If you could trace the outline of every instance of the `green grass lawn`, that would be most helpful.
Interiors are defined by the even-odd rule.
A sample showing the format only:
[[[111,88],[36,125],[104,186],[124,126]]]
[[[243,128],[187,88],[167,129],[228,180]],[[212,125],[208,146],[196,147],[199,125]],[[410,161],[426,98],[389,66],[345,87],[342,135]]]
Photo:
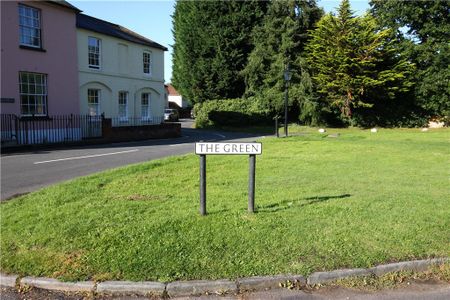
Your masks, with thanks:
[[[134,165],[78,179],[38,191],[1,204],[1,271],[28,275],[57,277],[66,280],[96,279],[157,280],[234,278],[244,276],[290,273],[306,275],[314,271],[351,267],[369,267],[381,263],[422,258],[450,256],[450,129],[423,131],[416,129],[380,130],[377,134],[355,129],[334,129],[323,135],[301,127],[292,129],[298,136],[278,139],[270,138],[263,139],[263,155],[257,157],[256,199],[257,213],[247,214],[248,156],[207,156],[207,217],[199,217],[199,158],[192,154]],[[326,136],[337,132],[341,133],[338,139]]]

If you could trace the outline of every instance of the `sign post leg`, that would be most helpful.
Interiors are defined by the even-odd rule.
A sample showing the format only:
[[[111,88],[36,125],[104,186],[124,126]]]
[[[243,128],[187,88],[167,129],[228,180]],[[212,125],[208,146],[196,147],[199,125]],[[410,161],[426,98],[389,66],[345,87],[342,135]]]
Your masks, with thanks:
[[[248,212],[253,213],[255,210],[254,201],[255,203],[255,171],[256,159],[256,155],[249,155],[249,176],[248,197]]]
[[[200,155],[200,213],[202,216],[206,215],[206,155]]]
[[[278,116],[276,116],[275,119],[275,132],[277,139],[279,136],[279,129],[278,120]]]

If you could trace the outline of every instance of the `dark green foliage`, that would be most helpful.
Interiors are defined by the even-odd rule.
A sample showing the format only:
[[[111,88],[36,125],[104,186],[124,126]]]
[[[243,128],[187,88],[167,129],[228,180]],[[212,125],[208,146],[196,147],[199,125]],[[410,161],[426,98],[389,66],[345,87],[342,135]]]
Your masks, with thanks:
[[[305,61],[302,59],[305,45],[308,39],[307,30],[312,29],[315,23],[319,20],[323,13],[317,6],[315,0],[301,1],[277,1],[271,2],[268,12],[260,26],[256,27],[253,33],[253,42],[255,47],[249,57],[247,66],[243,72],[246,84],[246,96],[257,96],[263,99],[264,107],[276,113],[282,112],[283,104],[284,81],[283,74],[285,67],[289,62],[293,74],[290,86],[289,95],[290,104],[314,110],[309,104],[311,96],[311,87],[308,75],[304,67]],[[305,119],[315,119],[310,114],[306,114]]]
[[[353,115],[354,123],[367,128],[376,126],[387,127],[422,127],[426,126],[428,119],[425,111],[419,107],[418,107],[413,104],[414,100],[414,95],[411,93],[405,93],[398,95],[394,101],[390,99],[384,99],[380,98],[374,106],[369,108],[356,108]]]
[[[315,30],[311,32],[311,39],[307,46],[309,63],[315,88],[320,97],[327,102],[331,112],[335,108],[339,109],[342,118],[351,124],[356,125],[355,121],[362,118],[354,118],[353,114],[355,109],[371,108],[384,101],[389,100],[393,101],[398,94],[407,92],[412,85],[411,77],[414,67],[410,62],[395,55],[397,50],[391,40],[392,32],[388,29],[380,30],[375,18],[369,15],[354,17],[350,9],[349,0],[343,0],[336,16],[329,14],[325,16],[319,21]]]
[[[302,123],[313,125],[325,124],[337,126],[349,125],[372,126],[423,126],[429,116],[441,118],[450,115],[450,42],[449,1],[419,1],[373,0],[371,14],[358,17],[353,16],[348,0],[343,0],[335,16],[331,14],[323,17],[323,10],[318,8],[315,0],[260,1],[177,1],[173,18],[174,29],[173,84],[185,97],[196,103],[212,100],[244,98],[255,102],[252,107],[273,115],[283,115],[285,83],[283,76],[284,69],[288,63],[293,74],[289,86],[289,120],[299,119]],[[244,112],[248,105],[201,115],[198,126],[241,122],[245,124],[254,122],[254,116],[248,118],[252,112]]]
[[[403,48],[402,55],[408,58],[417,65],[415,92],[416,101],[430,116],[439,117],[450,117],[450,11],[450,0],[417,1],[371,0],[372,12],[384,26],[394,28],[397,34],[397,39]]]
[[[247,61],[247,57],[253,48],[250,37],[252,29],[261,19],[266,9],[267,2],[249,1],[177,1],[173,18],[174,49],[173,60],[173,74],[172,83],[183,95],[194,103],[202,102],[206,100],[242,97],[245,87],[241,72],[244,68]]]
[[[243,126],[252,125],[271,124],[272,120],[269,110],[265,109],[262,109],[261,100],[254,97],[247,99],[238,99],[216,100],[207,101],[195,105],[196,121],[196,127],[201,128],[212,126]]]

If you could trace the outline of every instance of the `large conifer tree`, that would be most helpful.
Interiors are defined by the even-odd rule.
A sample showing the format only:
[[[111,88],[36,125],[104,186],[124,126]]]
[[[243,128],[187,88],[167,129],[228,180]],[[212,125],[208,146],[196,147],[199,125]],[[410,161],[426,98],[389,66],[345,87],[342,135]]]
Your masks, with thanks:
[[[282,110],[284,85],[283,72],[288,62],[292,73],[291,86],[289,92],[290,103],[297,102],[304,102],[311,94],[311,88],[309,78],[304,66],[303,51],[308,38],[307,31],[311,29],[324,13],[317,6],[315,0],[290,0],[288,1],[273,1],[261,25],[256,27],[253,33],[253,42],[255,46],[249,57],[248,64],[243,72],[246,83],[246,96],[259,96],[267,107],[276,113]]]
[[[337,15],[328,14],[319,21],[317,29],[311,32],[312,37],[307,47],[308,53],[308,60],[312,73],[313,82],[319,95],[333,107],[338,108],[344,120],[352,124],[352,113],[355,108],[372,107],[380,97],[393,99],[398,92],[409,90],[412,85],[410,79],[413,65],[400,57],[396,56],[396,51],[390,38],[392,35],[389,29],[380,30],[376,20],[370,15],[354,17],[350,9],[349,0],[342,0]]]
[[[260,22],[266,10],[267,2],[251,1],[177,1],[173,18],[174,49],[173,58],[173,74],[172,83],[183,95],[195,103],[213,99],[237,98],[243,95],[245,87],[241,73],[247,62],[247,58],[253,47],[251,42],[250,35],[254,26]]]

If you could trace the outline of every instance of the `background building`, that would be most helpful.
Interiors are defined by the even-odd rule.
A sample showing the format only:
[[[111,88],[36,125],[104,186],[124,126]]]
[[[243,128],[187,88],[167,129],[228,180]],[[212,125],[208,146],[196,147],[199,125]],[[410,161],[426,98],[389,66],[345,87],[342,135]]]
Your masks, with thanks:
[[[101,114],[113,118],[114,122],[128,123],[131,119],[154,123],[159,123],[163,121],[165,102],[164,75],[164,52],[167,48],[133,32],[119,25],[111,23],[79,13],[77,17],[77,35],[79,74],[79,100],[81,113],[96,116]]]
[[[172,107],[174,103],[177,107],[178,108],[186,108],[192,105],[185,99],[179,93],[171,84],[167,84],[166,87],[167,87],[168,99],[168,105],[170,105]]]

